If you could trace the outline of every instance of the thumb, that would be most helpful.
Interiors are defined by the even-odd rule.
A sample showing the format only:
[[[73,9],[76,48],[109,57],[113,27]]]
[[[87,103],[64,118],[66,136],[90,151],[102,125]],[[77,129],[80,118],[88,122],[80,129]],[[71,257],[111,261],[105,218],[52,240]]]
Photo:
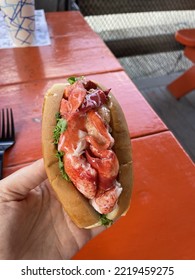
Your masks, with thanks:
[[[4,179],[0,181],[0,202],[4,202],[21,200],[25,198],[29,192],[29,191],[33,189],[43,182],[47,177],[44,167],[43,159],[39,159],[41,160],[38,160],[32,164],[21,169],[15,172],[9,176]]]

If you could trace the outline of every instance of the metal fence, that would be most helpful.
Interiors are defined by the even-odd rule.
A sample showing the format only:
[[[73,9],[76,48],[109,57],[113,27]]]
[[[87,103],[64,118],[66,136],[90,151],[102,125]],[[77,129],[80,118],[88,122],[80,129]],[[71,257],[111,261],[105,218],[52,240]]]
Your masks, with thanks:
[[[132,78],[136,78],[142,76],[157,76],[167,74],[176,71],[181,71],[189,67],[192,63],[183,56],[182,51],[183,47],[175,41],[174,34],[178,29],[185,28],[195,28],[195,1],[191,0],[179,1],[174,0],[170,1],[166,0],[162,1],[158,0],[124,0],[120,1],[110,0],[78,0],[77,3],[86,20],[94,31],[98,33],[121,63]]]

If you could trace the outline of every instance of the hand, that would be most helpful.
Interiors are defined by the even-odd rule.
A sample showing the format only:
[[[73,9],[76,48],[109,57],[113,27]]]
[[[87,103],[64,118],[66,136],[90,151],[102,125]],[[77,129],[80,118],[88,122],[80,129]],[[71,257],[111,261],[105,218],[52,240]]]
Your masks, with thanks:
[[[0,181],[0,259],[69,259],[87,243],[92,238],[101,232],[105,228],[101,227],[92,229],[91,230],[81,229],[74,225],[62,208],[55,195],[48,181],[44,168],[43,160],[39,160],[28,166],[23,168],[4,179]]]

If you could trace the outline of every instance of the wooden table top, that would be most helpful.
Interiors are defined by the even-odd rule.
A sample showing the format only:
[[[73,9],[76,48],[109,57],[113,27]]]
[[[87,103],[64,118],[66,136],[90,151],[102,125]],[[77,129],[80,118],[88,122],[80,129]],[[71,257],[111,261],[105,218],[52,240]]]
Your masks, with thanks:
[[[68,77],[74,75],[79,76],[84,75],[110,88],[120,103],[126,117],[132,142],[134,177],[134,184],[131,207],[126,217],[122,218],[114,225],[89,243],[74,257],[80,259],[132,259],[195,258],[195,250],[193,214],[195,210],[195,170],[194,165],[165,125],[145,100],[117,60],[98,36],[93,32],[79,12],[46,13],[51,41],[51,46],[25,48],[5,49],[0,49],[0,107],[13,107],[16,131],[16,144],[6,152],[4,164],[4,176],[8,175],[24,165],[28,164],[42,156],[41,141],[41,117],[43,98],[45,92],[53,83],[62,82]]]
[[[131,206],[126,216],[120,219],[117,223],[90,242],[76,255],[74,259],[126,259],[141,260],[170,259],[174,260],[179,259],[195,259],[195,241],[194,237],[195,233],[194,215],[195,211],[195,170],[194,165],[184,153],[181,147],[170,132],[161,133],[135,139],[132,140],[133,155],[134,161],[134,187],[132,197]]]
[[[5,49],[1,51],[0,73],[4,73],[0,75],[0,84],[2,85],[29,82],[37,80],[56,78],[74,75],[76,76],[122,70],[120,63],[115,59],[113,55],[108,49],[100,38],[89,27],[81,15],[77,12],[67,12],[67,16],[61,13],[61,17],[56,13],[51,13],[47,15],[50,35],[51,37],[51,45],[49,46],[25,48]],[[59,35],[63,32],[63,36]]]

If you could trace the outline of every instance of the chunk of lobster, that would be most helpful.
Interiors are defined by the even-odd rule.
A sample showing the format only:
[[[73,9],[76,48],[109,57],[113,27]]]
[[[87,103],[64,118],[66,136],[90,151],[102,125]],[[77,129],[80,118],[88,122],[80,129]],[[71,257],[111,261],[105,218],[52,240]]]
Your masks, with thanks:
[[[91,200],[91,203],[95,210],[102,214],[107,214],[113,211],[117,205],[117,202],[120,195],[122,191],[122,189],[119,183],[115,181],[112,188],[104,192],[103,193],[100,189],[98,192],[95,198]]]
[[[90,164],[98,173],[98,185],[100,190],[107,190],[113,187],[113,184],[118,174],[119,170],[119,163],[115,153],[111,150],[104,150],[98,151],[92,146],[90,146],[91,151],[92,149],[93,154],[92,156],[90,152],[86,151],[86,155],[87,159]]]
[[[98,150],[104,150],[112,147],[114,143],[114,139],[113,138],[109,132],[104,122],[100,116],[95,110],[92,110],[88,112],[87,113],[86,127],[88,134],[88,135],[86,138],[87,142],[88,142]]]
[[[82,80],[80,80],[76,81],[76,82],[65,87],[64,93],[64,97],[67,99],[69,99],[69,98],[73,93],[73,96],[76,92],[76,94],[81,91],[82,93],[83,89],[86,93],[87,90],[85,88]]]
[[[80,107],[83,102],[84,99],[87,92],[82,82],[81,81],[77,81],[72,85],[67,86],[64,94],[65,98],[62,99],[60,107],[60,114],[67,120],[69,120],[70,116],[76,112],[77,112],[79,107]]]
[[[67,120],[69,119],[71,112],[72,107],[68,100],[67,100],[63,98],[62,98],[60,106],[60,115],[62,116]]]
[[[69,122],[68,123],[67,128],[60,136],[59,142],[58,145],[58,150],[61,151],[71,153],[71,152],[75,155],[82,154],[87,145],[87,143],[85,139],[86,134],[85,123],[86,118],[85,114],[73,114],[70,118]]]
[[[84,156],[75,156],[71,154],[67,153],[64,156],[64,168],[70,179],[78,190],[87,198],[92,200],[95,196],[97,191],[97,174],[96,170],[92,168],[85,158]]]

